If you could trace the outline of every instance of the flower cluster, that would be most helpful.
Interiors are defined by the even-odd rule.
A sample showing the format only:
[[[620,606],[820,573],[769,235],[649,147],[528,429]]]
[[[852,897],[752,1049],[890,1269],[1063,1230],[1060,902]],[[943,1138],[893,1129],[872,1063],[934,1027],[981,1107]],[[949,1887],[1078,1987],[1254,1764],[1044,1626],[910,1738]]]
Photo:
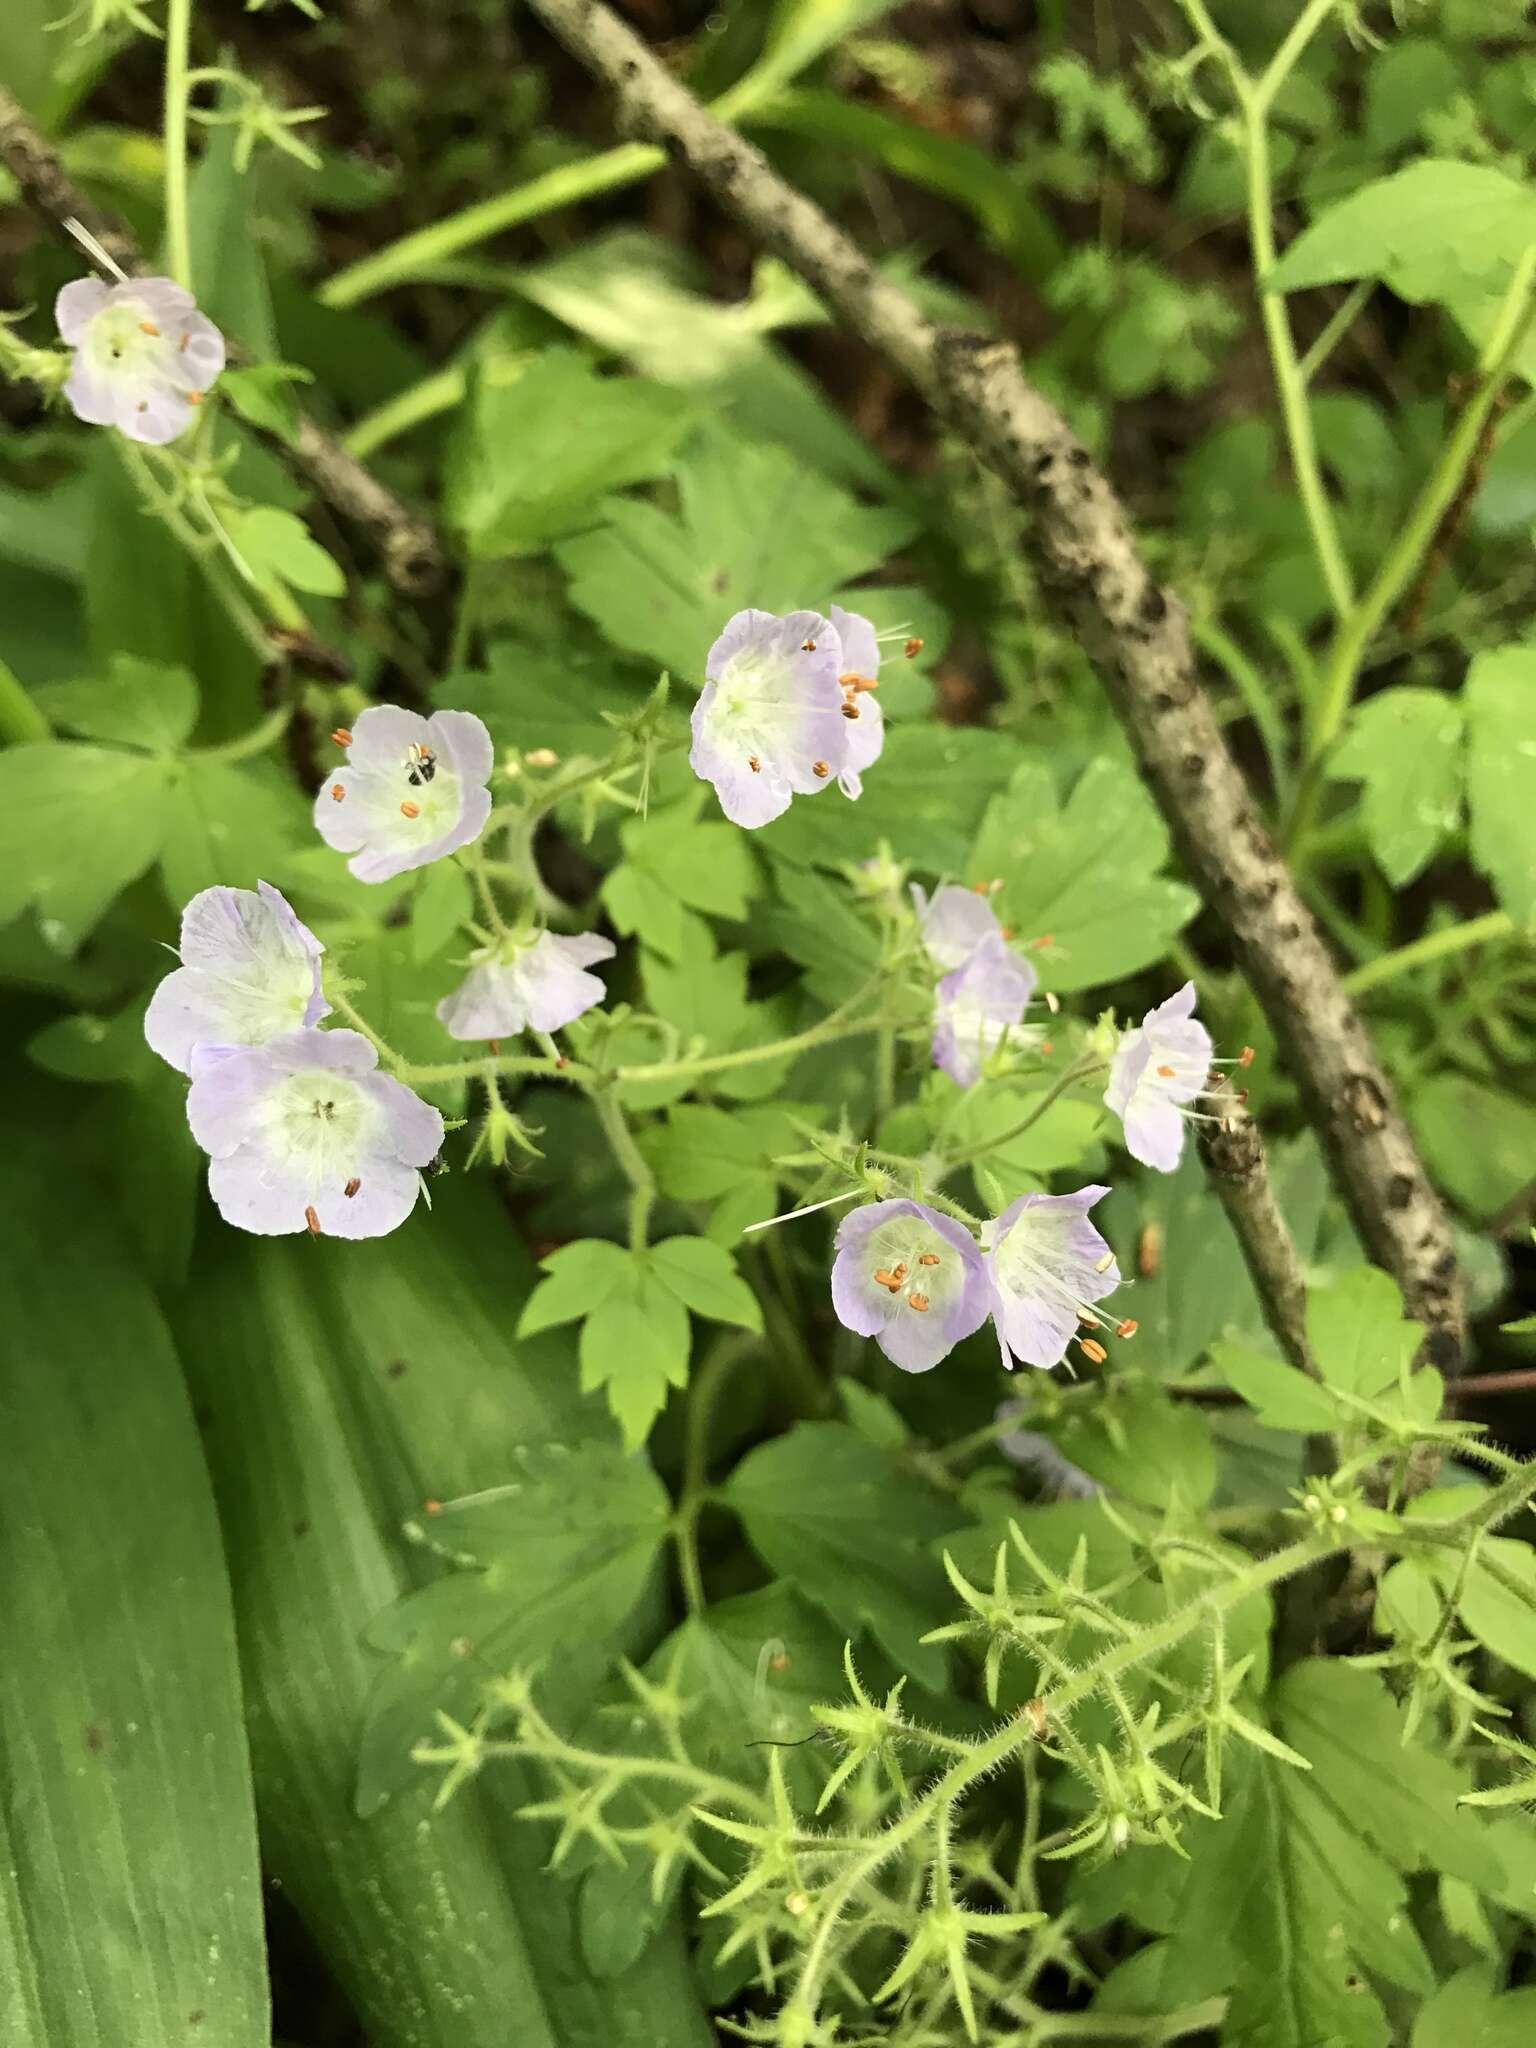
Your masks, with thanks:
[[[1114,1254],[1087,1215],[1109,1189],[1096,1184],[1059,1197],[1030,1192],[1013,1201],[985,1231],[985,1251],[967,1228],[929,1205],[907,1199],[868,1203],[847,1216],[839,1227],[831,1283],[835,1311],[846,1328],[875,1339],[894,1364],[908,1372],[927,1371],[991,1317],[1005,1369],[1018,1362],[1044,1369],[1059,1365],[1080,1325],[1130,1330],[1131,1325],[1106,1323],[1093,1306],[1121,1284]]]
[[[879,647],[870,620],[833,604],[829,617],[808,609],[783,616],[749,609],[732,616],[705,660],[706,685],[693,711],[690,762],[696,774],[713,785],[727,818],[747,828],[757,828],[783,814],[796,794],[813,795],[833,780],[850,799],[860,796],[862,773],[875,762],[883,746],[883,720],[873,693],[878,685]]]
[[[321,982],[323,946],[276,889],[261,881],[255,892],[218,886],[196,895],[183,912],[179,967],[158,986],[144,1018],[148,1045],[191,1081],[187,1109],[193,1136],[210,1157],[210,1191],[225,1220],[258,1234],[309,1232],[357,1239],[391,1232],[410,1214],[444,1134],[442,1116],[397,1079],[379,1071],[376,1045],[356,1029],[319,1027],[332,1012]],[[363,882],[380,883],[471,845],[489,820],[493,752],[487,728],[471,714],[443,710],[428,718],[395,706],[376,706],[334,736],[348,764],[328,777],[316,799],[316,823],[327,842],[352,855],[351,870]],[[558,1030],[605,997],[603,983],[584,969],[614,954],[603,937],[528,932],[501,936],[472,955],[468,977],[437,1011],[450,1036],[466,1039]]]
[[[986,893],[950,884],[939,888],[930,899],[918,884],[912,889],[923,945],[935,967],[944,970],[936,991],[932,1061],[962,1087],[971,1087],[981,1076],[987,1061],[1007,1042],[1020,1046],[1035,1037],[1023,1022],[1038,979],[1033,968],[1011,949]]]
[[[277,890],[262,882],[256,892],[217,886],[195,896],[183,912],[179,967],[160,984],[146,1013],[145,1032],[150,1047],[191,1080],[186,1111],[194,1138],[210,1157],[209,1190],[224,1219],[255,1234],[313,1233],[358,1239],[383,1234],[402,1224],[416,1203],[421,1173],[442,1146],[443,1118],[398,1081],[377,1071],[378,1053],[356,1030],[317,1028],[330,1009],[322,992],[320,962],[324,948]]]
[[[110,285],[93,276],[66,283],[57,296],[54,313],[61,337],[74,353],[63,393],[78,418],[90,424],[114,426],[131,440],[162,446],[183,435],[225,363],[225,342],[218,328],[198,310],[193,295],[167,277],[132,278]]]

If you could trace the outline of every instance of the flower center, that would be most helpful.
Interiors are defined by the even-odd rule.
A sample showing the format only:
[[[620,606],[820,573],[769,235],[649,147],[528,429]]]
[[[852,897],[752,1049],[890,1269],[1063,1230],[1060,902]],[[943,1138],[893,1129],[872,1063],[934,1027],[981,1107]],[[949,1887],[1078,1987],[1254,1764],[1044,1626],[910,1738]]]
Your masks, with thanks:
[[[179,336],[166,337],[143,300],[131,299],[108,306],[92,320],[85,338],[85,349],[95,369],[112,377],[139,378],[152,373],[168,374],[174,365]]]
[[[274,1145],[291,1165],[315,1182],[335,1179],[343,1185],[349,1179],[379,1115],[377,1106],[351,1077],[334,1069],[318,1068],[290,1074],[273,1092],[266,1107],[269,1133]]]
[[[870,1236],[866,1247],[871,1281],[890,1297],[891,1314],[942,1312],[959,1290],[962,1280],[960,1256],[919,1218],[894,1218],[880,1225]]]

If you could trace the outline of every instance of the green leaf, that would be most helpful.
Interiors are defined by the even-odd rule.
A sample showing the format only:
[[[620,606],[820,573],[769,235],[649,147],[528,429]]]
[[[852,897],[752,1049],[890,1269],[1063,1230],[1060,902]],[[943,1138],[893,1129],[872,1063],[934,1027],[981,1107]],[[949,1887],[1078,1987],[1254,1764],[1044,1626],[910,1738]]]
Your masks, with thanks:
[[[1138,1366],[1162,1377],[1185,1373],[1198,1362],[1215,1339],[1231,1335],[1266,1343],[1266,1326],[1238,1243],[1191,1145],[1173,1176],[1143,1176],[1139,1189],[1120,1187],[1101,1206],[1101,1227],[1115,1249],[1123,1274],[1135,1274],[1134,1313],[1140,1326],[1132,1350]],[[1279,1200],[1304,1262],[1311,1257],[1326,1186],[1326,1175],[1316,1145],[1307,1141],[1275,1154],[1274,1172]],[[1188,1274],[1199,1272],[1200,1285],[1187,1285]]]
[[[252,230],[252,192],[255,181],[246,175],[237,161],[238,130],[232,122],[213,126],[189,183],[188,203],[192,272],[197,281],[198,304],[222,329],[237,336],[259,358],[271,357],[277,353],[276,331],[263,254],[264,238]],[[225,87],[218,96],[221,111],[232,112],[238,104],[235,90]]]
[[[490,640],[485,671],[462,671],[446,678],[433,694],[438,705],[471,710],[487,724],[498,746],[529,750],[548,747],[564,760],[579,754],[600,757],[610,752],[616,734],[603,715],[626,716],[638,710],[641,701],[633,687],[621,687],[613,681],[614,663],[606,649],[596,653],[569,640],[554,648],[533,639],[500,633]]]
[[[741,1050],[778,1041],[792,1028],[783,1001],[750,1002],[747,995],[749,963],[746,953],[714,954],[707,927],[692,920],[682,927],[680,953],[674,962],[648,952],[641,954],[641,978],[651,1009],[678,1031],[684,1046],[697,1040],[712,1052]],[[792,1056],[745,1064],[714,1076],[714,1086],[722,1093],[750,1099],[777,1091],[791,1062]]]
[[[1536,928],[1536,753],[1532,709],[1536,701],[1536,648],[1510,647],[1477,654],[1468,673],[1464,696],[1468,735],[1468,791],[1471,860],[1492,882],[1501,904],[1522,928]]]
[[[850,805],[831,787],[792,804],[790,810],[754,835],[760,845],[782,861],[840,871],[849,863],[874,858],[886,844],[917,869],[954,874],[964,861],[975,807],[1002,787],[1017,757],[1013,744],[1004,734],[973,727],[952,727],[925,720],[916,724],[887,723],[885,746],[876,765],[864,775],[862,798]]]
[[[731,1254],[721,1246],[698,1237],[677,1236],[651,1245],[645,1257],[651,1269],[674,1296],[696,1315],[712,1321],[734,1325],[761,1334],[763,1326],[761,1309],[754,1293],[737,1272]]]
[[[1193,891],[1158,874],[1169,853],[1168,831],[1133,770],[1108,758],[1095,759],[1080,776],[1065,806],[1058,805],[1054,776],[1044,760],[1031,757],[1018,768],[1006,790],[990,802],[963,874],[966,881],[1003,881],[996,901],[999,917],[1025,942],[1051,939],[1034,957],[1044,984],[1067,992],[1123,979],[1158,960],[1198,907]]]
[[[777,1581],[754,1592],[718,1602],[683,1623],[652,1656],[646,1670],[653,1679],[665,1680],[691,1702],[686,1725],[690,1751],[706,1768],[767,1771],[766,1744],[795,1745],[816,1732],[811,1706],[844,1696],[843,1635],[786,1583]],[[782,1753],[794,1783],[795,1760],[786,1748]],[[804,1773],[811,1800],[816,1773]]]
[[[906,514],[861,506],[846,492],[781,449],[743,440],[714,422],[701,429],[677,466],[678,516],[639,501],[613,500],[604,506],[606,525],[556,546],[554,554],[570,580],[570,597],[598,626],[612,645],[655,661],[681,677],[701,684],[706,652],[731,614],[747,606],[782,612],[813,603],[882,562],[913,533]]]
[[[427,867],[411,907],[411,953],[418,964],[437,957],[460,935],[466,923],[474,914],[473,887],[466,872],[449,861],[438,861]]]
[[[570,1346],[558,1338],[511,1346],[508,1325],[532,1276],[518,1239],[483,1186],[440,1182],[431,1223],[377,1243],[257,1244],[229,1230],[211,1234],[181,1313],[182,1348],[195,1377],[233,1575],[265,1861],[378,2048],[536,2048],[705,2048],[709,2038],[678,1939],[668,1932],[620,1982],[598,1986],[579,1964],[568,1892],[543,1873],[548,1843],[512,1811],[538,1794],[533,1778],[502,1766],[431,1814],[436,1779],[401,1755],[380,1765],[400,1788],[364,1822],[355,1815],[358,1735],[381,1662],[362,1640],[364,1628],[397,1601],[428,1554],[393,1539],[401,1518],[429,1495],[444,1499],[505,1482],[518,1471],[516,1451],[580,1426]],[[451,1657],[450,1685],[486,1675],[474,1658]]]
[[[519,1340],[580,1319],[602,1305],[619,1287],[628,1285],[632,1274],[632,1255],[623,1247],[608,1240],[588,1239],[562,1246],[542,1260],[540,1270],[546,1275],[529,1297],[517,1326]]]
[[[283,362],[268,362],[227,369],[218,380],[220,393],[246,422],[275,436],[291,446],[297,442],[301,415],[295,385],[313,383],[313,373],[300,365]]]
[[[1410,1123],[1435,1177],[1476,1220],[1494,1217],[1530,1183],[1532,1158],[1536,1156],[1536,1107],[1521,1096],[1454,1071],[1442,1070],[1413,1091],[1407,1104]]]
[[[867,1626],[898,1666],[932,1689],[941,1688],[946,1665],[940,1646],[922,1644],[921,1635],[945,1618],[947,1597],[943,1575],[924,1549],[956,1525],[956,1511],[845,1423],[804,1423],[747,1453],[721,1492],[721,1499],[742,1518],[750,1542],[769,1568],[791,1582],[850,1636]]]
[[[1463,73],[1454,55],[1441,42],[1428,36],[1399,36],[1371,59],[1365,82],[1364,130],[1371,147],[1384,155],[1412,141],[1420,133],[1425,117],[1447,107],[1463,86]]]
[[[863,100],[812,87],[780,93],[755,115],[753,126],[829,142],[857,154],[861,161],[878,160],[889,172],[935,191],[969,209],[991,241],[1027,276],[1043,279],[1061,259],[1062,245],[1048,214],[1037,203],[1026,184],[973,144],[883,111]]]
[[[1439,691],[1403,686],[1381,692],[1355,709],[1344,741],[1331,760],[1329,773],[1364,782],[1363,821],[1373,854],[1388,880],[1401,887],[1421,872],[1458,821],[1465,770],[1461,745],[1463,725],[1460,705]]]
[[[153,2048],[195,2040],[212,2048],[263,2048],[269,2039],[260,1874],[230,1598],[211,1493],[182,1373],[158,1308],[53,1128],[20,1142],[13,1123],[0,1180],[7,1225],[0,1239],[0,1291],[6,1303],[5,1371],[0,1374],[0,1434],[7,1448],[6,1509],[0,1520],[0,1591],[11,1649],[0,1670],[0,2038],[13,2048]]]
[[[310,843],[309,804],[273,769],[191,756],[180,763],[166,790],[160,865],[167,896],[178,908],[200,890],[217,884],[250,888],[260,879],[270,879],[291,852]]]
[[[37,704],[51,724],[84,737],[155,752],[176,750],[188,738],[197,719],[198,687],[186,670],[119,654],[112,657],[108,675],[40,685],[34,693]]]
[[[698,947],[697,923],[691,911],[734,921],[743,918],[758,889],[758,874],[744,834],[726,823],[695,823],[689,810],[656,813],[646,819],[628,821],[620,833],[625,859],[606,876],[601,894],[618,930],[625,935],[638,933],[648,947],[676,961]]]
[[[741,920],[758,891],[759,878],[745,834],[730,825],[717,822],[699,823],[674,811],[653,813],[649,818],[628,821],[621,829],[620,837],[626,860],[648,872],[682,903],[702,913],[728,920]]]
[[[690,1350],[690,1328],[687,1310],[662,1279],[633,1262],[618,1284],[584,1320],[579,1341],[582,1391],[605,1390],[609,1408],[620,1425],[627,1451],[642,1446],[671,1388],[686,1385]]]
[[[515,289],[574,330],[635,364],[648,377],[669,385],[695,386],[714,383],[762,350],[762,336],[778,326],[824,322],[826,314],[808,289],[774,257],[758,260],[749,296],[725,302],[697,287],[699,279],[680,244],[644,230],[621,228],[583,240],[516,274]]]
[[[302,521],[292,512],[268,505],[259,505],[228,516],[233,543],[257,578],[274,578],[296,590],[322,596],[342,596],[346,587],[346,578],[335,559],[313,539]]]
[[[1526,2048],[1536,2034],[1536,1986],[1500,1993],[1496,1988],[1493,1969],[1487,1964],[1476,1964],[1457,1972],[1423,2005],[1414,2023],[1410,2048]]]
[[[49,743],[0,749],[0,926],[34,904],[50,945],[60,952],[74,952],[116,896],[153,863],[162,840],[167,764],[143,755],[71,743]]]
[[[1482,1889],[1498,1889],[1504,1873],[1477,1820],[1456,1804],[1470,1782],[1466,1772],[1414,1741],[1403,1742],[1403,1713],[1377,1676],[1340,1661],[1311,1657],[1289,1667],[1275,1691],[1278,1732],[1313,1764],[1311,1783],[1351,1826],[1372,1840],[1382,1855],[1405,1873],[1429,1867]]]
[[[1048,1425],[1046,1431],[1063,1455],[1116,1493],[1156,1508],[1176,1501],[1187,1508],[1206,1504],[1214,1490],[1218,1473],[1211,1431],[1197,1410],[1177,1404],[1153,1386],[1128,1382],[1115,1386],[1113,1399],[1093,1414],[1070,1411]]]
[[[827,880],[817,873],[777,858],[772,863],[776,900],[757,913],[757,929],[765,941],[808,969],[804,983],[809,993],[828,1008],[834,1007],[872,978],[879,961],[879,939],[873,922],[858,914],[846,884]]]
[[[1363,1267],[1347,1272],[1327,1286],[1309,1289],[1306,1320],[1308,1343],[1325,1384],[1368,1398],[1396,1383],[1409,1366],[1424,1334],[1422,1325],[1402,1318],[1402,1296],[1394,1280],[1375,1267]]]
[[[1457,1614],[1464,1627],[1499,1658],[1517,1670],[1536,1677],[1536,1552],[1525,1542],[1507,1538],[1484,1538],[1462,1579],[1458,1559],[1426,1555],[1393,1567],[1394,1574],[1416,1569],[1429,1589],[1433,1610],[1426,1628],[1422,1611],[1410,1617],[1416,1633],[1427,1635],[1439,1617],[1440,1603],[1433,1590],[1446,1597],[1460,1586]],[[1411,1512],[1433,1515],[1453,1509],[1458,1500],[1442,1491],[1415,1501]]]
[[[1255,1410],[1261,1422],[1272,1428],[1306,1433],[1333,1429],[1339,1423],[1340,1411],[1324,1389],[1306,1375],[1274,1357],[1235,1343],[1219,1342],[1211,1348],[1211,1360],[1225,1381]]]
[[[638,379],[601,375],[579,351],[559,346],[532,356],[494,356],[480,363],[469,403],[460,415],[447,477],[446,508],[450,521],[467,535],[472,553],[482,559],[534,549],[583,522],[594,504],[609,492],[661,474],[697,412],[682,394]]]
[[[1193,1818],[1181,1831],[1186,1860],[1163,1848],[1133,1848],[1122,1862],[1087,1877],[1084,1909],[1095,1918],[1121,1911],[1168,1938],[1139,1953],[1107,1981],[1094,2009],[1160,2015],[1175,2005],[1231,1991],[1221,2038],[1255,2048],[1385,2048],[1392,2032],[1364,1970],[1419,1994],[1431,1989],[1434,1977],[1410,1916],[1406,1887],[1390,1862],[1344,1819],[1306,1773],[1265,1752],[1228,1747],[1220,1821]]]
[[[1401,297],[1413,303],[1453,300],[1506,273],[1536,237],[1536,191],[1494,167],[1448,159],[1425,159],[1362,186],[1329,207],[1294,240],[1264,278],[1266,290],[1284,292],[1369,276],[1380,277]]]
[[[782,1173],[772,1161],[803,1149],[804,1141],[789,1120],[789,1105],[755,1106],[728,1110],[715,1106],[680,1104],[671,1109],[666,1125],[652,1126],[639,1141],[665,1194],[679,1201],[719,1203],[706,1229],[714,1241],[730,1245],[746,1225],[768,1219],[777,1210]],[[822,1113],[810,1105],[793,1105],[796,1114],[814,1123]]]
[[[667,1527],[670,1502],[650,1466],[603,1443],[555,1442],[518,1445],[508,1462],[509,1481],[440,1505],[415,1533],[459,1569],[407,1596],[371,1623],[366,1640],[396,1659],[373,1690],[359,1763],[358,1811],[368,1817],[404,1780],[413,1743],[432,1737],[438,1710],[466,1719],[481,1699],[486,1674],[507,1669],[531,1673],[570,1641],[571,1616],[580,1613],[582,1648],[597,1653],[616,1638],[643,1596]]]

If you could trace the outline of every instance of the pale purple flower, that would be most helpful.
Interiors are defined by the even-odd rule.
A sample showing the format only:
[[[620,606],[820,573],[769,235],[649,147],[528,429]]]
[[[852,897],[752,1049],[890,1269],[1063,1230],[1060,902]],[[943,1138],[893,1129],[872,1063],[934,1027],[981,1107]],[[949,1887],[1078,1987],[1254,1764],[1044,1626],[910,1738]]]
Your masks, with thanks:
[[[259,1235],[305,1232],[355,1239],[387,1234],[410,1215],[420,1188],[420,1171],[433,1159],[443,1140],[443,1118],[398,1081],[377,1071],[377,1052],[354,1030],[305,1028],[252,1048],[198,1046],[194,1053],[187,1112],[194,1140],[210,1155],[209,1191],[226,1222]]]
[[[875,629],[868,619],[834,604],[828,609],[831,623],[838,636],[841,649],[839,680],[844,694],[843,716],[847,725],[845,765],[837,778],[843,795],[856,800],[862,794],[862,773],[873,765],[883,749],[883,713],[873,691],[879,677],[880,655]]]
[[[615,956],[614,943],[597,934],[564,936],[545,931],[530,940],[506,940],[478,955],[463,984],[437,1005],[437,1015],[451,1036],[461,1041],[508,1037],[528,1029],[546,1033],[559,1030],[605,999],[607,991],[600,977],[582,970]]]
[[[452,853],[478,838],[492,809],[488,783],[495,763],[492,742],[484,723],[471,713],[442,709],[427,717],[394,705],[366,708],[352,724],[346,765],[328,775],[315,800],[315,823],[323,839],[334,848],[355,855],[348,867],[361,882],[379,883]]]
[[[961,966],[977,947],[992,936],[1002,937],[1001,927],[987,895],[956,884],[944,884],[930,898],[920,885],[912,884],[911,891],[923,945],[933,963],[947,972]]]
[[[77,417],[87,423],[114,426],[133,441],[161,446],[178,438],[192,422],[202,397],[225,366],[225,344],[221,332],[198,310],[192,294],[168,278],[134,278],[110,285],[93,276],[66,283],[56,298],[55,315],[61,338],[74,350],[71,371],[62,389]]]
[[[1163,1172],[1175,1171],[1182,1153],[1185,1131],[1185,1106],[1206,1090],[1214,1046],[1206,1029],[1193,1015],[1197,995],[1192,980],[1143,1018],[1141,1025],[1124,1032],[1114,1054],[1104,1101],[1123,1123],[1127,1148],[1136,1159]]]
[[[962,1339],[976,1331],[987,1318],[990,1304],[985,1265],[972,1235],[960,1224],[928,1206],[905,1198],[863,1205],[840,1223],[830,1284],[835,1311],[843,1325],[861,1336],[874,1337],[885,1355],[902,1370],[915,1373],[930,1370]]]
[[[1105,1490],[1092,1476],[1065,1457],[1051,1438],[1039,1432],[1014,1428],[1000,1435],[997,1444],[1004,1456],[1036,1479],[1043,1495],[1057,1499],[1087,1499],[1099,1496]],[[995,1418],[1000,1422],[1025,1417],[1030,1411],[1024,1402],[1009,1399],[999,1405]]]
[[[320,959],[325,949],[276,889],[261,880],[255,892],[222,886],[206,889],[191,899],[182,914],[179,955],[182,965],[160,982],[144,1019],[145,1038],[152,1050],[183,1074],[189,1074],[197,1045],[256,1046],[296,1028],[315,1025],[331,1010],[322,993]]]
[[[987,1060],[1009,1036],[1022,1042],[1021,1025],[1037,979],[1033,968],[1011,951],[999,932],[991,934],[972,950],[962,964],[940,981],[936,992],[932,1061],[962,1087],[971,1087],[980,1077]]]
[[[1086,1213],[1109,1191],[1095,1184],[1061,1197],[1029,1192],[1015,1200],[994,1223],[986,1263],[992,1294],[991,1306],[1005,1370],[1016,1361],[1048,1369],[1061,1362],[1081,1320],[1100,1322],[1091,1307],[1121,1284],[1113,1253]]]
[[[707,683],[693,711],[690,764],[697,775],[713,784],[725,815],[739,825],[755,829],[785,812],[795,794],[813,794],[847,767],[849,722],[843,718],[844,695],[839,685],[841,643],[827,618],[810,610],[781,617],[755,609],[736,613],[712,647],[706,661]]]

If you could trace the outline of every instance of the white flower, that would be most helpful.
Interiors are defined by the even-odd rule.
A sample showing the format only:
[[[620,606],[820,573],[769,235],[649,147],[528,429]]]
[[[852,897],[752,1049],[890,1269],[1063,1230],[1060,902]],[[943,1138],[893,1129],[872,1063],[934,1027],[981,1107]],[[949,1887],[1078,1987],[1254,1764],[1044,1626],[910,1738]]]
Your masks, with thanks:
[[[443,710],[428,718],[397,706],[379,705],[364,710],[346,735],[348,763],[328,776],[316,797],[315,824],[323,839],[335,849],[354,854],[349,870],[362,882],[379,883],[451,853],[477,839],[492,809],[488,782],[494,768],[494,753],[487,727],[471,713]]]
[[[262,880],[255,892],[220,886],[202,891],[187,904],[182,916],[179,955],[182,965],[159,983],[143,1021],[149,1047],[181,1073],[190,1074],[194,1048],[199,1045],[257,1045],[299,1027],[317,1024],[331,1009],[322,994],[320,960],[324,949],[276,889]]]
[[[795,794],[814,794],[848,767],[849,722],[843,717],[844,694],[839,685],[841,641],[827,618],[812,611],[797,611],[784,617],[748,609],[733,616],[706,656],[706,685],[693,711],[690,763],[696,775],[712,783],[727,818],[753,829],[784,813]]]
[[[499,1039],[529,1029],[548,1033],[562,1028],[606,998],[606,988],[598,977],[582,970],[614,956],[614,943],[596,934],[566,936],[544,931],[530,941],[508,940],[486,951],[457,990],[437,1004],[437,1015],[451,1036],[460,1040]]]
[[[1205,1091],[1214,1050],[1207,1030],[1193,1015],[1197,995],[1192,980],[1144,1017],[1141,1025],[1125,1032],[1114,1054],[1104,1101],[1122,1121],[1128,1150],[1138,1160],[1166,1173],[1178,1166],[1184,1142],[1186,1105]]]
[[[420,1192],[420,1176],[443,1142],[442,1116],[396,1079],[378,1072],[374,1046],[354,1030],[299,1029],[255,1047],[197,1047],[186,1109],[193,1137],[211,1159],[208,1186],[224,1220],[255,1234],[313,1233],[356,1239],[386,1234],[407,1219]]]
[[[111,285],[89,276],[67,283],[58,294],[54,310],[61,338],[74,350],[72,368],[63,390],[75,414],[86,423],[114,426],[131,439],[154,446],[172,442],[188,428],[204,395],[225,366],[223,334],[198,310],[192,294],[166,277],[131,279]]]

